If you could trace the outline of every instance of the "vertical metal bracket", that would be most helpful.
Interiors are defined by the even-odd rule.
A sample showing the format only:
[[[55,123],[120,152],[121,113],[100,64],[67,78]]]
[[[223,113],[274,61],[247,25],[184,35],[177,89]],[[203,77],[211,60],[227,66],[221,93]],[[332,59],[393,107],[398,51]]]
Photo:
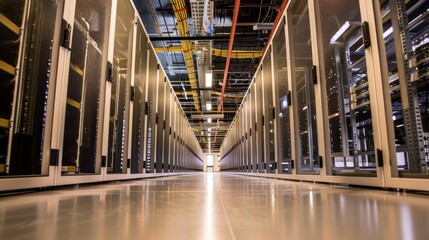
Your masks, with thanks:
[[[111,82],[112,84],[113,80],[113,65],[112,63],[108,61],[107,63],[106,76],[106,81]]]
[[[51,149],[50,152],[50,160],[49,165],[52,166],[58,166],[59,164],[59,150],[57,149]]]
[[[376,151],[377,159],[378,167],[383,167],[384,165],[382,150],[378,149]]]
[[[102,156],[101,161],[101,167],[106,167],[107,165],[107,157],[106,156]]]
[[[70,37],[71,39],[71,25],[64,19],[62,19],[62,25],[61,23],[62,32],[61,39],[61,43],[60,45],[66,49],[71,50],[71,45],[70,47],[71,42]]]
[[[134,101],[135,99],[135,90],[134,86],[131,86],[130,93],[130,101]]]
[[[365,20],[362,24],[361,28],[362,30],[363,38],[365,49],[369,48],[370,46],[371,48],[371,40],[370,36],[369,23],[366,21]]]
[[[323,157],[322,156],[318,156],[319,166],[321,168],[323,168]]]
[[[317,84],[318,83],[317,74],[317,69],[315,65],[313,65],[312,68],[312,76],[313,84]]]

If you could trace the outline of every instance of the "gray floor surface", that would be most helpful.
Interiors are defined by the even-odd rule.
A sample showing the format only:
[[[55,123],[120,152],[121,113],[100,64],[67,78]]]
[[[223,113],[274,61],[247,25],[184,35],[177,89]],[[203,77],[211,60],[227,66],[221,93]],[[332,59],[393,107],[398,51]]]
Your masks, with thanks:
[[[304,239],[389,239],[429,239],[429,196],[358,188],[349,188],[248,177],[224,173],[199,173],[191,175],[111,183],[99,185],[34,193],[0,198],[0,239],[132,239],[164,239],[203,240]]]

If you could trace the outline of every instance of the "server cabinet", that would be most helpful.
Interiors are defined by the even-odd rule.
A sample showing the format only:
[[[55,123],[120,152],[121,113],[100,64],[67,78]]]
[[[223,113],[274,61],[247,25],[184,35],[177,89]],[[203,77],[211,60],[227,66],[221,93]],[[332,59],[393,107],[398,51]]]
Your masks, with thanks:
[[[250,129],[251,135],[251,143],[252,149],[251,147],[252,155],[252,172],[256,173],[257,171],[258,173],[259,158],[257,146],[257,136],[258,132],[257,132],[256,111],[256,99],[255,84],[253,81],[250,86],[249,93],[250,103],[251,107],[249,112],[251,121],[250,120],[251,126],[251,131]]]
[[[245,122],[246,138],[246,148],[247,156],[245,160],[245,172],[250,172],[251,166],[251,160],[252,156],[251,149],[251,140],[250,121],[249,117],[250,105],[250,99],[248,95],[246,96],[245,105],[244,118]]]
[[[128,114],[130,109],[131,93],[131,63],[133,47],[132,45],[133,41],[134,17],[134,10],[130,2],[126,0],[119,0],[117,7],[114,53],[112,86],[110,112],[109,137],[107,162],[107,173],[127,173],[128,147],[128,132],[130,120]]]
[[[429,0],[406,1],[402,0],[381,0],[377,2],[378,20],[382,28],[379,32],[384,51],[383,58],[386,69],[384,73],[384,86],[387,106],[388,120],[389,131],[391,175],[395,178],[429,178],[429,72],[429,20],[428,16],[429,6]]]
[[[169,168],[169,172],[174,172],[174,168],[175,148],[175,141],[174,136],[175,128],[174,128],[176,120],[175,115],[175,114],[178,109],[177,105],[176,104],[176,98],[175,96],[173,87],[171,85],[172,91],[171,95],[170,112],[170,126],[169,147],[170,145],[169,154],[169,160],[170,164]]]
[[[239,138],[238,142],[239,140],[238,156],[236,164],[236,170],[237,172],[241,172],[242,162],[243,164],[245,152],[244,148],[245,144],[245,140],[242,124],[243,126],[242,117],[243,108],[241,108],[238,113],[237,118],[238,135],[236,136]]]
[[[149,64],[147,84],[146,107],[147,105],[147,119],[146,117],[147,122],[145,143],[146,145],[146,173],[154,173],[154,160],[155,156],[154,147],[155,147],[154,140],[154,135],[156,123],[156,104],[157,90],[159,65],[156,60],[157,59],[155,53],[149,49],[149,58],[148,60]]]
[[[177,172],[178,160],[178,137],[177,135],[179,127],[179,118],[180,106],[178,105],[178,101],[179,100],[175,99],[175,105],[176,107],[175,112],[174,129],[173,134],[174,150],[173,167],[173,171],[176,172]]]
[[[183,149],[182,141],[183,123],[183,116],[181,112],[179,112],[178,117],[179,122],[177,135],[178,147],[178,152],[177,167],[179,172],[182,172],[182,167]]]
[[[263,90],[264,116],[264,124],[263,128],[264,136],[264,147],[265,159],[267,166],[267,172],[271,173],[275,173],[277,168],[276,164],[275,153],[274,138],[275,112],[275,108],[273,100],[273,90],[272,86],[273,82],[272,67],[272,58],[271,54],[272,52],[270,47],[265,55],[263,62],[262,69],[263,79],[262,77],[263,82],[262,86]]]
[[[288,83],[287,64],[287,55],[285,32],[285,18],[280,21],[279,27],[273,38],[272,44],[273,54],[274,84],[275,88],[274,97],[278,106],[275,110],[276,118],[275,120],[278,126],[277,130],[278,134],[275,140],[278,144],[278,173],[292,173],[292,162],[291,131],[291,124],[290,120],[291,116],[290,112],[291,98],[291,90]]]
[[[55,1],[30,1],[19,0],[15,1],[1,1],[0,6],[0,103],[0,175],[8,176],[29,175],[48,175],[49,167],[49,149],[51,112],[47,111],[52,108],[53,98],[49,86],[54,84],[55,70],[57,66],[59,47],[59,33],[55,31],[62,4]]]
[[[294,115],[296,126],[294,126],[297,145],[297,172],[315,174],[319,173],[319,164],[316,119],[315,112],[315,95],[313,83],[315,79],[312,75],[313,63],[313,59],[311,49],[311,42],[308,1],[294,1],[288,8],[286,16],[288,17],[288,31],[290,39],[290,53],[293,60],[290,64],[293,78],[292,80],[293,84],[292,89]]]
[[[263,132],[263,128],[265,124],[265,118],[263,114],[263,106],[262,83],[263,85],[262,78],[262,72],[260,67],[255,75],[255,117],[256,123],[255,127],[257,146],[258,169],[260,173],[264,173],[266,168],[266,163],[264,151],[264,144],[265,140]]]
[[[171,132],[170,119],[171,101],[172,103],[171,93],[172,89],[168,83],[166,83],[166,93],[165,100],[166,98],[165,105],[165,113],[164,130],[164,134],[163,155],[163,172],[165,173],[169,172],[170,166],[170,140]]]
[[[146,122],[146,94],[147,80],[148,54],[147,48],[148,44],[148,40],[142,27],[138,25],[136,35],[135,58],[134,67],[133,110],[132,144],[131,149],[131,173],[135,174],[144,172],[144,165],[145,161],[144,156],[144,140],[146,136],[145,126]]]
[[[235,151],[233,157],[234,160],[233,165],[233,171],[236,171],[240,159],[241,147],[241,139],[239,125],[238,120],[239,119],[235,118],[234,125],[235,130],[234,134],[235,136],[236,148],[233,150]],[[239,113],[238,111],[237,114]]]
[[[361,19],[361,7],[358,1],[342,1],[338,3],[324,4],[316,2],[316,12],[318,16],[319,32],[321,36],[319,45],[323,67],[322,72],[325,86],[322,95],[326,98],[330,140],[329,142],[330,150],[327,154],[328,164],[328,174],[337,175],[368,176],[376,176],[376,156],[373,135],[372,107],[370,93],[373,86],[368,80],[368,72],[365,49],[365,41],[369,41],[364,34],[366,24]]]
[[[242,120],[242,108],[237,112],[236,117],[237,135],[238,143],[238,147],[237,154],[236,158],[235,171],[239,172],[241,169],[240,169],[242,162],[244,159],[244,137],[241,120]]]
[[[155,138],[156,142],[156,146],[155,147],[156,153],[154,162],[155,164],[156,173],[161,173],[163,168],[163,150],[165,121],[165,103],[166,79],[164,71],[160,71],[160,75],[158,81],[158,90],[157,105],[156,128],[156,134]]]
[[[245,152],[244,147],[244,135],[242,125],[242,115],[243,109],[241,108],[237,114],[237,130],[238,128],[237,134],[239,145],[238,152],[238,156],[236,164],[236,171],[241,171],[242,162],[244,161],[244,156]]]
[[[240,163],[241,168],[241,172],[244,172],[248,156],[247,147],[247,135],[245,117],[245,107],[246,109],[245,103],[245,99],[242,101],[244,101],[242,107],[243,107],[241,113],[241,122],[242,136],[243,140],[242,142],[243,148],[242,146],[243,154],[241,164]]]
[[[62,145],[61,170],[62,174],[93,174],[101,172],[101,133],[102,127],[101,114],[104,113],[104,96],[107,74],[106,70],[107,66],[107,46],[108,42],[107,33],[109,29],[110,19],[110,3],[103,1],[87,1],[79,0],[76,1],[69,69],[67,81],[67,91],[65,105],[64,135]]]

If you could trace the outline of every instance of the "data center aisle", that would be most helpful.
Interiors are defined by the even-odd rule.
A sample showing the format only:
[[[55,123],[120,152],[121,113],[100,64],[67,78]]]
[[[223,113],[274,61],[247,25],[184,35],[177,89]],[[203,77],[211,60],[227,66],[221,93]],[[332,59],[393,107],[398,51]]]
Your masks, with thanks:
[[[429,197],[424,195],[407,194],[356,188],[344,188],[240,176],[223,173],[199,173],[190,175],[137,181],[119,182],[101,185],[51,191],[0,198],[0,239],[173,239],[237,239],[241,240],[260,239],[429,239]]]

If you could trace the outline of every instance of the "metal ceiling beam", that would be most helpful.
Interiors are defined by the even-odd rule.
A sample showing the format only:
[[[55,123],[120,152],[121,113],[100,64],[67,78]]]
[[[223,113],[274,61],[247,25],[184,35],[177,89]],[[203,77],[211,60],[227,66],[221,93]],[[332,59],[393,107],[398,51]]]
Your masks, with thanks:
[[[273,27],[272,29],[276,29],[283,15],[283,12],[286,7],[286,6],[289,1],[290,0],[283,0],[281,5],[279,9],[278,8],[278,13],[274,22]],[[274,32],[275,31],[270,31],[269,37],[266,43],[265,47],[264,52],[267,50],[267,46],[269,45],[272,40]]]
[[[199,88],[195,89],[189,88],[185,88],[185,91],[190,91],[194,90],[201,91],[221,91],[221,89],[215,88]],[[233,93],[244,92],[248,90],[248,88],[235,88],[231,89],[225,90],[225,92],[229,92]],[[181,90],[177,89],[177,92],[183,92],[183,88],[181,86],[177,85],[173,85],[173,87],[180,87],[180,89]],[[248,79],[243,79],[246,80]]]
[[[274,8],[278,7],[276,5],[268,4],[244,4],[239,6],[241,7],[239,8]],[[216,10],[233,10],[234,5],[217,5],[216,8]]]
[[[248,3],[250,4],[244,4],[240,5],[240,8],[270,8],[274,7],[275,8],[279,6],[272,4],[254,4]],[[233,5],[229,5],[225,4],[223,5],[217,5],[215,10],[232,10],[234,6]],[[156,8],[156,11],[159,12],[171,12],[174,10],[170,8],[164,8],[160,7],[162,8]]]
[[[160,41],[171,41],[192,40],[229,40],[231,36],[227,35],[223,35],[221,36],[192,36],[186,37],[188,36],[173,37],[169,37],[165,36],[165,37],[154,36],[149,38],[151,42]],[[259,39],[265,41],[267,36],[263,35],[255,34],[239,34],[234,37],[238,39],[236,40],[249,40],[256,41]]]

